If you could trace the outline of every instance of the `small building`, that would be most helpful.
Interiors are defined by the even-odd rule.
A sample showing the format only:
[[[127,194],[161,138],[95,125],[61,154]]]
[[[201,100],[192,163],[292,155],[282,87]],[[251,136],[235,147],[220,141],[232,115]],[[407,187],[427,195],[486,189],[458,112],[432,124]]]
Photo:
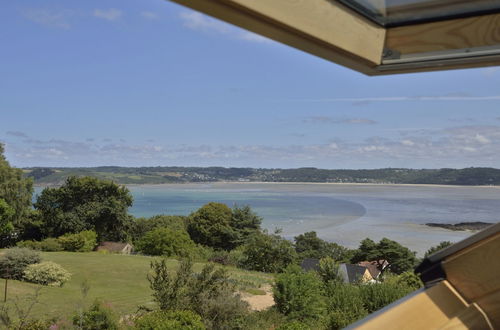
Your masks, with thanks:
[[[133,247],[131,244],[127,243],[117,242],[112,242],[106,241],[104,242],[103,242],[98,246],[96,250],[99,251],[107,251],[111,253],[126,254],[131,254],[133,251]]]
[[[305,271],[318,271],[319,269],[319,259],[313,258],[304,258],[301,263],[301,268]]]
[[[375,282],[368,268],[359,265],[349,264],[344,263],[339,265],[339,273],[342,277],[345,283],[362,283]]]
[[[375,260],[373,261],[364,261],[357,263],[357,265],[365,267],[368,269],[373,279],[377,280],[379,276],[385,268],[389,266],[389,262],[386,260]]]

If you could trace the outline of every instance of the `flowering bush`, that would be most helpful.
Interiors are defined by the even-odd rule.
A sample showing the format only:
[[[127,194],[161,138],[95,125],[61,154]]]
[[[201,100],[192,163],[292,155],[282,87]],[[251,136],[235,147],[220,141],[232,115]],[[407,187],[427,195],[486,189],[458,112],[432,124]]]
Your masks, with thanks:
[[[24,272],[24,277],[27,281],[44,285],[53,286],[61,286],[71,278],[71,274],[59,265],[53,262],[47,261],[49,262],[44,262],[27,266]]]

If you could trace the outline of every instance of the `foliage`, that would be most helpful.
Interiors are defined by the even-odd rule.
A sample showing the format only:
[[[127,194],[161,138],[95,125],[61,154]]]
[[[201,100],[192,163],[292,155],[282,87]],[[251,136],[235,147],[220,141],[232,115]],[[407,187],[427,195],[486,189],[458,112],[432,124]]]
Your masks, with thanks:
[[[351,260],[353,264],[362,261],[377,261],[377,263],[384,260],[388,261],[391,272],[398,274],[411,270],[415,267],[417,260],[415,256],[416,253],[403,246],[397,242],[384,238],[379,243],[375,243],[372,239],[366,238],[361,243],[353,258]],[[380,270],[383,266],[379,264],[378,266]]]
[[[405,285],[401,285],[396,282],[391,282],[385,281],[381,283],[372,284],[368,284],[359,286],[361,296],[363,300],[363,305],[368,313],[372,313],[380,309],[401,298],[414,291],[414,289]]]
[[[0,273],[2,278],[7,278],[20,280],[23,277],[24,271],[28,265],[39,263],[41,260],[40,254],[33,250],[25,248],[20,248],[16,247],[16,248],[7,249],[1,257],[0,255]]]
[[[224,269],[216,269],[213,264],[208,264],[204,266],[201,272],[197,274],[192,272],[192,263],[187,260],[182,261],[178,270],[174,277],[169,274],[165,259],[158,261],[151,262],[152,273],[148,277],[153,294],[153,298],[158,304],[161,310],[192,310],[201,316],[206,327],[210,329],[229,329],[233,327],[235,323],[247,313],[248,305],[241,300],[239,295],[235,295],[235,288]]]
[[[16,243],[16,246],[20,248],[27,248],[33,250],[41,250],[41,242],[37,241],[29,240],[23,240],[25,241],[20,241]]]
[[[289,321],[291,322],[287,322],[275,329],[278,330],[308,330],[312,328],[306,324],[303,323],[298,321]]]
[[[416,290],[423,287],[423,283],[418,275],[413,272],[405,272],[401,274],[396,276],[391,276],[387,278],[386,278],[384,282],[395,282],[397,286],[398,285],[402,287],[407,287],[413,289],[411,290]]]
[[[73,320],[73,324],[80,329],[85,330],[118,330],[118,319],[111,309],[103,304],[101,301],[96,300],[91,306],[80,315],[78,314],[74,315]]]
[[[5,235],[10,233],[14,228],[12,224],[11,220],[15,213],[14,209],[8,205],[6,201],[4,199],[0,198],[0,235]]]
[[[62,251],[63,249],[58,239],[54,238],[46,238],[46,239],[40,242],[40,248],[42,251],[49,252],[53,252]]]
[[[243,244],[253,235],[260,232],[261,229],[262,217],[258,216],[256,213],[251,210],[250,206],[246,205],[241,207],[237,205],[235,205],[232,210],[232,216],[230,224],[233,229],[236,233],[236,237],[234,239],[234,245],[238,246]]]
[[[336,262],[346,262],[350,259],[351,255],[351,250],[332,242],[328,242],[317,237],[316,231],[312,231],[299,235],[295,237],[295,248],[297,253],[303,258],[314,258],[319,259],[327,257],[333,258]]]
[[[148,313],[142,316],[135,321],[135,328],[139,330],[176,330],[180,329],[193,330],[204,330],[205,328],[200,316],[191,311],[160,311],[162,310]]]
[[[73,252],[89,252],[93,250],[97,244],[97,235],[93,230],[84,231],[74,234],[66,234],[59,237],[58,240],[59,243],[63,249],[63,250]]]
[[[165,215],[158,215],[148,218],[137,218],[132,221],[128,230],[129,237],[134,243],[140,239],[148,232],[160,227],[168,228],[172,230],[179,231],[187,231],[187,217],[183,216]]]
[[[340,272],[339,265],[333,258],[328,257],[320,259],[319,264],[319,268],[317,272],[320,277],[325,284],[331,282],[343,282],[343,278]]]
[[[232,218],[232,210],[224,204],[212,202],[203,206],[189,216],[188,232],[194,242],[218,249],[231,250],[234,246],[234,242],[237,238],[237,234],[231,226]]]
[[[54,286],[62,287],[71,277],[71,274],[61,266],[50,261],[40,263],[28,265],[24,271],[24,277],[27,281],[43,285]]]
[[[364,302],[360,290],[360,286],[335,282],[329,282],[325,287],[325,293],[327,301],[327,306],[328,314],[324,320],[325,327],[328,329],[341,329],[367,315],[368,313],[364,306]]]
[[[98,241],[120,241],[126,238],[126,230],[130,220],[126,209],[132,205],[132,197],[126,187],[117,185],[111,181],[100,180],[92,177],[69,177],[60,188],[45,188],[38,197],[34,206],[39,212],[43,224],[41,228],[42,234],[46,237],[55,237],[70,233],[76,233],[87,230],[93,230],[97,233]]]
[[[449,246],[453,245],[454,244],[449,241],[442,241],[436,246],[431,247],[429,250],[427,250],[424,256],[426,258],[431,255]]]
[[[314,272],[304,272],[298,265],[291,265],[282,273],[277,275],[273,288],[273,294],[277,309],[282,313],[292,319],[303,320],[319,319],[324,312],[325,307],[322,292],[322,282]]]
[[[239,266],[246,269],[267,272],[281,272],[289,265],[297,261],[297,256],[295,251],[291,242],[276,234],[271,234],[261,233],[251,237],[249,241],[241,247],[241,258],[239,262]]]
[[[141,252],[148,255],[178,256],[183,257],[189,256],[193,251],[195,247],[194,243],[190,238],[186,231],[173,230],[163,227],[159,227],[145,234],[136,244],[136,249]]]
[[[32,201],[31,201],[33,190],[33,183],[31,178],[24,178],[22,170],[10,166],[4,155],[4,147],[0,142],[0,230],[2,237],[2,242],[0,242],[3,246],[9,243],[9,237],[5,237],[13,228],[19,225],[30,211]]]

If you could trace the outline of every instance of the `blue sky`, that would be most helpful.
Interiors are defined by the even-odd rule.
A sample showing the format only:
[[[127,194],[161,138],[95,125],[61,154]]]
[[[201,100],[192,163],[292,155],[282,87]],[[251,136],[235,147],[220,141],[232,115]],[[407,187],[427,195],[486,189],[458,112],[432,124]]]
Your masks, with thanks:
[[[132,166],[205,166],[358,168],[402,167],[423,168],[484,166],[500,167],[500,67],[377,77],[369,77],[218,21],[167,1],[157,0],[19,0],[2,2],[0,13],[0,141],[6,145],[6,156],[13,166],[88,166],[109,165]]]

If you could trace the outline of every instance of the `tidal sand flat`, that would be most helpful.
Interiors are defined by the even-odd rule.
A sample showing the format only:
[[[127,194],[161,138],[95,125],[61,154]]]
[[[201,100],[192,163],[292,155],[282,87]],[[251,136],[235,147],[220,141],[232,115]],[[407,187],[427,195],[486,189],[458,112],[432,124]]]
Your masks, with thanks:
[[[500,211],[500,190],[496,187],[483,187],[411,185],[329,184],[264,183],[214,183],[210,184],[175,184],[128,186],[134,197],[134,204],[130,211],[133,215],[146,217],[158,214],[174,214],[187,215],[206,203],[213,201],[224,203],[228,205],[250,205],[258,214],[264,218],[263,227],[272,230],[280,228],[284,236],[290,238],[301,233],[314,230],[321,238],[339,243],[349,247],[356,247],[361,239],[368,237],[378,240],[384,237],[396,240],[422,254],[430,247],[444,240],[458,241],[472,234],[472,231],[453,231],[441,228],[427,227],[424,223],[455,223],[471,221],[498,222]]]

